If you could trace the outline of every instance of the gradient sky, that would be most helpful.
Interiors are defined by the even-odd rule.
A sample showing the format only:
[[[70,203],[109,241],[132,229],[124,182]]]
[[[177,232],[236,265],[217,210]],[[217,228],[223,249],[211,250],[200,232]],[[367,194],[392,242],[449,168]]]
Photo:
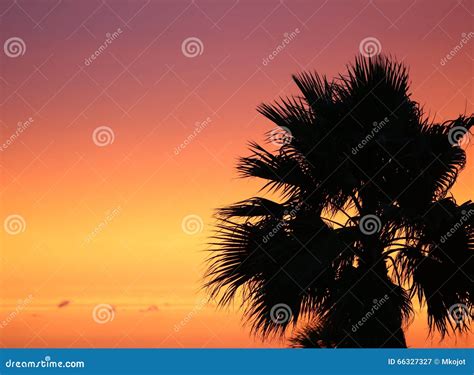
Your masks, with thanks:
[[[0,320],[20,311],[6,326],[0,327],[0,345],[24,347],[80,347],[119,346],[183,347],[280,346],[283,342],[273,341],[263,344],[249,335],[248,328],[242,328],[238,308],[220,312],[211,304],[203,307],[201,285],[207,239],[212,225],[212,209],[255,195],[260,183],[236,179],[235,158],[245,154],[248,140],[262,141],[271,124],[254,111],[257,104],[296,92],[289,75],[304,70],[314,70],[332,76],[342,71],[358,52],[361,41],[370,36],[378,40],[383,53],[394,55],[410,67],[413,96],[437,122],[473,111],[472,71],[474,38],[466,43],[445,65],[440,62],[472,29],[473,2],[469,1],[175,1],[2,1],[0,5],[2,46],[10,37],[22,38],[26,47],[21,56],[11,57],[0,50],[0,124],[1,144],[15,132],[18,122],[34,121],[8,148],[0,151],[0,215],[2,223],[9,215],[18,214],[25,220],[25,230],[15,236],[0,230],[0,279],[1,297]],[[422,310],[408,332],[409,346],[472,346],[472,336],[446,340],[428,339]],[[471,159],[453,191],[460,203],[473,197],[474,166],[472,146],[467,153]],[[98,304],[114,305],[114,320],[97,325],[91,313]],[[106,126],[113,130],[114,142],[101,148],[92,141],[95,128]],[[182,51],[182,42],[191,36],[202,41],[202,54],[188,58]],[[182,220],[189,215],[197,215],[203,222],[202,232],[192,235],[183,231]],[[299,30],[296,37],[268,64],[262,64],[290,32]],[[105,41],[107,33],[122,31],[89,65],[85,62]],[[197,136],[176,155],[175,150],[206,118],[210,120]],[[61,309],[56,305],[69,300]]]

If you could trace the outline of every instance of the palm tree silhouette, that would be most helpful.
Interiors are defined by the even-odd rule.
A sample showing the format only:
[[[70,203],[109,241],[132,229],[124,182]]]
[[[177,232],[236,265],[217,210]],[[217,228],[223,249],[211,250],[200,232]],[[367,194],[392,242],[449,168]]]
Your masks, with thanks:
[[[474,271],[474,204],[470,201],[458,205],[449,192],[466,162],[466,153],[460,146],[468,136],[474,117],[461,115],[457,119],[439,124],[429,120],[420,105],[410,98],[408,72],[403,64],[390,57],[378,56],[368,58],[358,57],[347,68],[347,73],[331,80],[314,72],[292,76],[302,95],[281,99],[277,103],[259,105],[258,111],[273,122],[283,133],[270,132],[268,139],[279,146],[273,153],[255,143],[250,144],[251,156],[241,158],[237,168],[242,177],[257,177],[266,181],[263,189],[280,197],[278,202],[262,197],[254,197],[218,210],[218,222],[209,259],[205,285],[222,306],[236,299],[242,302],[245,319],[251,323],[253,332],[264,338],[276,334],[284,334],[290,326],[299,328],[290,343],[298,347],[406,347],[404,331],[413,316],[412,299],[416,298],[426,307],[430,332],[439,331],[442,336],[469,330],[474,294],[472,278]]]

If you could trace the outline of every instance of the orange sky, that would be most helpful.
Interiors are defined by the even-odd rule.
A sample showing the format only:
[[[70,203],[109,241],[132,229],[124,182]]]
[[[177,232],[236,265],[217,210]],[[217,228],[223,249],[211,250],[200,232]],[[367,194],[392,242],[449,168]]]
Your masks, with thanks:
[[[258,103],[296,92],[289,75],[307,69],[331,75],[344,71],[345,66],[359,51],[360,41],[367,37],[376,37],[385,53],[394,55],[410,66],[413,98],[424,105],[427,112],[440,121],[473,111],[472,66],[474,39],[470,41],[444,65],[439,62],[462,40],[462,34],[472,32],[473,2],[443,1],[351,1],[251,2],[167,1],[65,2],[2,1],[0,4],[2,44],[12,37],[22,38],[26,47],[22,56],[10,57],[2,52],[0,62],[1,114],[0,131],[2,143],[15,132],[18,122],[34,121],[8,148],[0,152],[0,210],[2,221],[11,214],[21,215],[26,225],[24,232],[13,236],[0,230],[1,298],[0,320],[18,309],[18,300],[34,296],[6,327],[0,327],[0,345],[24,347],[90,346],[146,346],[169,347],[260,346],[240,324],[240,313],[237,309],[227,312],[199,304],[204,295],[200,290],[207,239],[211,229],[213,209],[254,195],[260,186],[256,181],[237,180],[234,166],[237,157],[246,153],[246,141],[261,140],[271,125],[254,111]],[[460,203],[473,197],[474,168],[470,162],[453,190]],[[414,346],[439,345],[437,340],[427,342],[424,320],[418,318],[408,332],[408,344]],[[94,306],[105,303],[115,306],[113,321],[99,325],[91,317]],[[114,143],[98,148],[91,135],[100,125],[113,129]],[[194,235],[184,233],[181,220],[190,214],[201,218],[204,230]],[[188,37],[198,37],[203,47],[199,56],[185,57],[181,43]],[[261,62],[284,40],[284,35],[298,28],[300,32],[268,65]],[[174,151],[193,131],[197,124],[209,118],[209,123],[177,156]],[[106,40],[106,34],[120,29],[121,33],[88,65],[84,62]],[[472,346],[472,337],[444,341],[444,345]],[[177,331],[173,328],[191,314],[191,318]],[[65,299],[71,303],[61,309],[56,306]],[[276,340],[265,345],[282,345]]]

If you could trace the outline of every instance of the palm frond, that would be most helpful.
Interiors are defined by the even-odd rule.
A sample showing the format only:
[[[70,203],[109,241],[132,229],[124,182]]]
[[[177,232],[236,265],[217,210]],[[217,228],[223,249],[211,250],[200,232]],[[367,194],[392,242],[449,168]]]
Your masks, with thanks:
[[[353,255],[345,250],[347,245],[339,238],[340,231],[333,230],[322,221],[309,216],[305,220],[301,216],[307,215],[299,210],[294,216],[279,220],[272,217],[253,223],[248,222],[238,223],[225,219],[221,220],[213,243],[216,247],[209,259],[206,287],[210,290],[211,297],[217,298],[221,306],[232,302],[240,289],[246,306],[245,315],[252,325],[254,332],[259,332],[264,337],[271,333],[283,333],[288,325],[296,323],[300,314],[307,314],[324,299],[328,287],[334,278],[336,270],[342,264],[350,264],[346,259]],[[286,306],[290,314],[289,319],[279,323],[272,313],[272,309],[279,305]]]
[[[225,218],[238,217],[253,217],[270,216],[270,217],[282,219],[284,214],[291,206],[274,202],[274,201],[260,197],[254,197],[249,199],[239,202],[227,207],[224,207],[218,210],[218,215]]]
[[[345,335],[341,335],[341,332],[337,332],[337,327],[331,327],[322,325],[315,322],[307,325],[297,331],[290,339],[290,345],[294,348],[335,348],[337,344],[343,341]],[[354,342],[352,347],[356,347],[358,345]]]
[[[206,276],[206,286],[222,306],[241,297],[245,317],[254,331],[264,338],[271,334],[282,334],[304,318],[311,322],[293,337],[293,345],[300,347],[406,347],[404,330],[413,315],[411,299],[416,296],[427,306],[429,329],[445,335],[451,330],[464,332],[468,327],[471,317],[452,323],[452,307],[463,306],[469,311],[473,308],[474,205],[470,201],[458,206],[448,194],[466,163],[466,155],[458,138],[469,132],[474,123],[474,116],[464,116],[439,124],[430,120],[420,105],[411,98],[407,66],[391,57],[377,56],[369,58],[358,57],[345,74],[331,80],[316,73],[303,73],[292,76],[301,95],[283,98],[271,104],[260,104],[258,111],[280,128],[292,134],[278,150],[270,152],[256,143],[250,143],[251,156],[240,158],[237,168],[242,177],[257,177],[265,181],[263,189],[279,195],[279,203],[259,196],[220,209]],[[380,225],[372,235],[364,234],[359,225],[366,214],[376,215]],[[276,307],[284,309],[285,321],[275,314]],[[346,222],[336,219],[340,214],[345,215]]]
[[[438,330],[443,337],[451,330],[467,330],[469,325],[468,321],[471,317],[467,315],[465,320],[459,322],[453,321],[450,309],[459,304],[464,305],[468,311],[472,308],[474,301],[474,285],[471,278],[474,273],[474,204],[470,201],[458,206],[450,199],[443,199],[433,204],[425,216],[419,244],[416,249],[412,248],[401,251],[397,258],[406,281],[412,285],[411,293],[417,295],[419,300],[427,305],[428,321],[431,330]]]
[[[250,144],[253,156],[240,158],[237,169],[242,177],[257,177],[268,180],[263,189],[267,188],[277,191],[283,191],[286,196],[290,196],[297,193],[301,189],[310,187],[312,182],[308,166],[304,164],[295,155],[287,153],[273,154],[266,150],[262,147],[255,143]]]

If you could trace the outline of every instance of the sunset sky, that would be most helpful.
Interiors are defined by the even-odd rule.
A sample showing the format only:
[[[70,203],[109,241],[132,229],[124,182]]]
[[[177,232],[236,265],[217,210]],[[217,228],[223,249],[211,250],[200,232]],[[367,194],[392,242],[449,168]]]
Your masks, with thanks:
[[[255,195],[261,183],[238,179],[234,167],[237,157],[248,154],[246,143],[251,140],[262,141],[272,125],[254,110],[259,103],[297,92],[290,74],[310,69],[334,77],[359,53],[361,42],[368,37],[378,40],[382,53],[396,56],[410,67],[413,99],[421,103],[431,118],[442,121],[473,112],[473,74],[474,42],[471,1],[219,1],[168,1],[148,0],[110,1],[1,1],[0,102],[0,144],[6,142],[22,123],[25,130],[0,152],[0,298],[0,321],[17,312],[16,316],[0,328],[0,345],[7,347],[234,347],[283,346],[284,342],[255,340],[242,322],[238,305],[228,311],[203,303],[202,278],[213,209]],[[472,335],[443,341],[428,338],[423,311],[419,311],[407,334],[408,346],[473,346]],[[474,197],[474,149],[468,147],[468,163],[453,190],[459,204]],[[112,305],[113,320],[98,323],[93,313],[96,305]],[[5,223],[12,214],[20,216],[20,230],[6,230]],[[264,62],[291,32],[294,36],[274,58]],[[20,52],[6,49],[9,38],[20,38]],[[464,38],[469,39],[448,61],[441,62]],[[189,38],[200,41],[186,49],[182,43]]]

